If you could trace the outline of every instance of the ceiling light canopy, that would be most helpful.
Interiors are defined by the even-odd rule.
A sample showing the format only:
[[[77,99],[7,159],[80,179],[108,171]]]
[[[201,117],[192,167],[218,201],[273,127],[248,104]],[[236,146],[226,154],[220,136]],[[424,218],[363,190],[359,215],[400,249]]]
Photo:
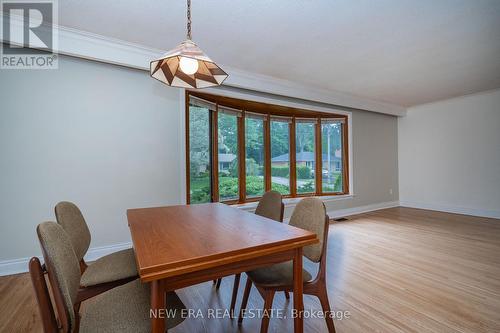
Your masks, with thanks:
[[[161,58],[151,61],[150,66],[150,73],[152,77],[170,86],[189,88],[202,88],[220,85],[229,76],[201,50],[191,39],[191,0],[187,0],[187,39],[176,47],[164,54]]]

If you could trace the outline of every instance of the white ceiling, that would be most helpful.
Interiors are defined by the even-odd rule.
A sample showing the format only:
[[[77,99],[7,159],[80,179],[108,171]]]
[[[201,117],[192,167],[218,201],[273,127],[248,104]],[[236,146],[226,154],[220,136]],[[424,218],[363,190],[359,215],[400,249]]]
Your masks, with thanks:
[[[403,106],[410,106],[500,87],[500,0],[258,0],[192,0],[193,40],[211,57],[222,64],[247,71],[254,72],[330,90],[334,90]],[[105,1],[99,0],[59,0],[59,25],[164,50],[174,47],[185,38],[185,0],[142,0]]]

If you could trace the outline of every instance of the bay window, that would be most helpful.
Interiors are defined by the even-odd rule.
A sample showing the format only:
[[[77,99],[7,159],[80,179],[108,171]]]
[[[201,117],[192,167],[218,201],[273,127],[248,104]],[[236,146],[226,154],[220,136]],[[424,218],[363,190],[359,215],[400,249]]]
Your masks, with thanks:
[[[186,92],[186,167],[187,202],[191,204],[209,202],[244,203],[258,200],[266,191],[275,190],[279,192],[285,197],[295,197],[348,194],[347,125],[347,116],[293,108],[206,94],[197,92]]]

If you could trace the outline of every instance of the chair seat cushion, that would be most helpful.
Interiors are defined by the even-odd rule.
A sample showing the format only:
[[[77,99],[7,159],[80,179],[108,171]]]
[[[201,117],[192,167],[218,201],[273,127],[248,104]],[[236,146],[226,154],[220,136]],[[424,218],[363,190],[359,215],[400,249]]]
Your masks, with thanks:
[[[96,261],[89,265],[82,275],[80,283],[81,286],[86,287],[108,282],[110,282],[132,277],[138,276],[134,252],[132,248],[130,248],[107,255],[100,258]]]
[[[267,287],[288,286],[293,286],[293,261],[289,261],[270,266],[259,268],[246,273],[256,285]],[[302,272],[303,281],[306,282],[311,280],[312,276],[307,270],[303,269]]]
[[[148,283],[143,283],[138,279],[113,289],[83,302],[81,310],[80,332],[85,333],[89,332],[96,333],[112,333],[116,332],[125,333],[147,333],[151,332],[150,305],[150,288]],[[184,319],[181,313],[185,306],[174,291],[167,294],[167,309],[163,314],[166,321],[166,327],[169,329],[174,327],[181,323]],[[167,314],[173,314],[171,317]]]

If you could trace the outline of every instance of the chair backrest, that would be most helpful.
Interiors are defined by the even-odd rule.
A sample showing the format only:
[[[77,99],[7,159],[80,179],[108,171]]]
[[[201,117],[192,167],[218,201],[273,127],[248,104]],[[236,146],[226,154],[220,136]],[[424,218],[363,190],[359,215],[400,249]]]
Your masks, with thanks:
[[[283,216],[284,206],[282,200],[282,196],[279,192],[275,191],[267,191],[260,200],[255,211],[255,214],[272,219],[277,221],[282,222]]]
[[[91,235],[85,220],[79,208],[74,203],[68,202],[59,202],[55,207],[55,212],[57,223],[61,225],[70,238],[75,253],[79,261],[82,261],[90,245]]]
[[[57,310],[64,332],[70,332],[74,330],[77,325],[77,320],[75,315],[74,306],[76,302],[81,276],[78,259],[68,236],[61,226],[54,222],[45,222],[38,225],[37,232],[49,277],[50,282],[54,296]]]
[[[316,198],[303,198],[296,206],[292,214],[289,224],[290,225],[316,233],[319,240],[319,243],[304,247],[303,254],[305,256],[310,260],[317,263],[321,260],[323,253],[325,249],[324,245],[326,241],[328,229],[328,221],[325,207],[322,201]]]

